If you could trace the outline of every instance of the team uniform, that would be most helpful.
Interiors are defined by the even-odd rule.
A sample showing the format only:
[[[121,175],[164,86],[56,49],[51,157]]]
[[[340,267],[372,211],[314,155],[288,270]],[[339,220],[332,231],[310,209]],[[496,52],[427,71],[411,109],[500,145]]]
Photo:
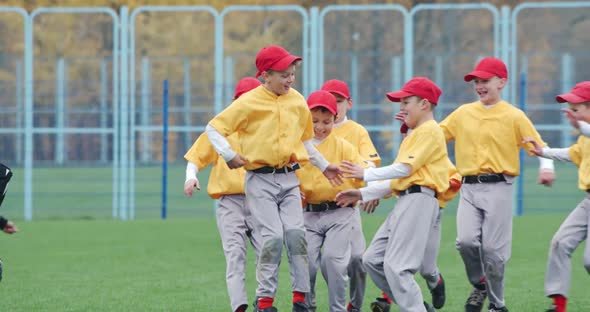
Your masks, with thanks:
[[[590,143],[589,133],[583,129],[588,127],[587,123],[578,121],[581,134],[576,143],[568,148],[542,148],[542,157],[563,161],[572,162],[578,167],[578,188],[586,193],[585,197],[568,216],[554,236],[550,245],[547,270],[545,280],[545,294],[553,299],[553,306],[546,312],[565,312],[571,279],[571,255],[583,241],[588,239],[590,232]],[[558,95],[555,99],[562,104],[567,102],[571,105],[583,104],[588,111],[590,104],[590,82],[586,81],[577,84],[569,93]],[[590,274],[590,244],[587,243],[584,255],[584,266]],[[578,111],[584,107],[579,106]],[[573,106],[572,110],[577,111]]]
[[[219,200],[216,212],[218,229],[220,234],[226,261],[226,282],[232,308],[232,312],[248,303],[245,282],[246,257],[247,247],[246,241],[249,240],[256,254],[259,254],[261,241],[255,229],[250,211],[245,202],[244,187],[245,170],[240,168],[233,170],[228,167],[224,159],[220,157],[211,144],[206,133],[202,133],[184,156],[186,160],[196,165],[199,171],[212,164],[213,164],[207,187],[207,191],[211,198]],[[237,133],[227,138],[233,148],[239,151]]]
[[[309,164],[304,166],[297,173],[301,183],[301,189],[305,196],[307,204],[304,208],[304,216],[306,231],[306,238],[308,246],[310,281],[311,290],[306,299],[310,308],[315,311],[316,307],[314,290],[317,272],[320,265],[329,290],[329,312],[346,312],[346,303],[347,269],[350,262],[352,237],[356,234],[357,218],[357,209],[353,207],[339,207],[333,200],[338,192],[346,189],[357,188],[363,185],[362,181],[355,179],[347,179],[342,185],[335,187],[330,184],[316,167]],[[360,165],[364,164],[356,148],[346,141],[333,133],[321,142],[315,140],[317,150],[331,163],[339,163],[343,160],[349,160]]]
[[[448,158],[443,134],[436,122],[431,120],[416,128],[402,143],[395,163],[403,163],[411,165],[412,171],[409,176],[397,179],[391,180],[389,187],[399,198],[394,208],[375,235],[363,258],[363,262],[369,274],[377,286],[400,306],[401,311],[425,311],[422,294],[418,285],[413,277],[413,272],[417,272],[422,266],[431,231],[439,213],[439,203],[436,196],[448,190]],[[363,201],[368,199],[363,195]]]
[[[521,142],[526,137],[535,138],[538,142],[542,142],[540,136],[524,112],[502,100],[491,107],[486,107],[478,101],[462,105],[440,123],[447,141],[455,140],[455,156],[457,169],[463,177],[460,200],[457,213],[457,247],[463,259],[469,281],[477,288],[467,302],[484,302],[486,289],[489,294],[490,303],[499,308],[505,307],[504,298],[504,276],[505,266],[511,255],[513,199],[513,182],[515,177],[519,175],[519,147],[523,146]]]
[[[550,297],[558,294],[567,297],[569,292],[571,276],[571,255],[578,246],[587,238],[590,233],[590,194],[588,193],[590,190],[590,138],[584,136],[580,136],[575,144],[568,148],[564,149],[551,149],[547,148],[543,149],[544,156],[552,159],[572,162],[579,168],[578,173],[578,188],[587,193],[585,197],[569,215],[554,236],[551,242],[546,276],[545,281],[545,294]],[[590,244],[587,244],[584,254],[584,266],[590,274]]]
[[[254,223],[262,238],[262,247],[258,258],[257,271],[258,288],[255,296],[274,298],[278,284],[278,270],[284,241],[286,246],[290,265],[292,287],[293,291],[309,293],[309,279],[307,251],[298,179],[291,164],[306,159],[305,153],[298,154],[293,147],[313,137],[313,131],[310,113],[305,103],[305,98],[292,88],[287,95],[278,96],[262,86],[244,95],[212,120],[209,124],[223,135],[227,136],[235,132],[239,133],[241,154],[247,159],[245,182],[246,205],[251,208]]]
[[[348,269],[348,275],[350,279],[350,302],[353,307],[362,307],[366,286],[366,271],[362,263],[362,257],[366,248],[366,240],[363,233],[361,215],[360,209],[356,209],[354,219],[353,233],[351,243],[352,245],[350,263]],[[368,131],[361,125],[351,120],[345,119],[342,123],[334,126],[333,133],[349,142],[358,148],[358,152],[365,161],[374,166],[379,166],[381,159],[370,138]]]

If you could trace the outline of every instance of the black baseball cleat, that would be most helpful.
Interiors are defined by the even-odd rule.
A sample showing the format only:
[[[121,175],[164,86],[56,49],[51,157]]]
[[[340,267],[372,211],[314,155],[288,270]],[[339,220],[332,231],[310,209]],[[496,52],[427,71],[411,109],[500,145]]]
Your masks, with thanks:
[[[490,303],[488,307],[488,312],[509,312],[509,311],[505,306],[500,308],[497,308],[494,304]]]
[[[550,308],[545,311],[546,312],[557,312],[557,307],[554,305],[553,304]]]
[[[390,305],[386,299],[382,298],[376,298],[376,301],[372,302],[370,305],[371,312],[390,312]]]
[[[480,284],[482,289],[475,287],[466,302],[465,307],[465,312],[481,312],[483,308],[484,303],[487,297],[487,291],[485,288],[485,284]]]
[[[427,312],[436,312],[435,308],[431,305],[426,302],[424,302],[424,306]]]
[[[263,309],[259,309],[257,304],[255,305],[254,306],[254,312],[278,312],[277,308],[273,306],[274,307],[271,307]]]
[[[432,296],[432,305],[437,309],[441,309],[444,305],[446,300],[445,291],[445,283],[442,275],[439,275],[440,277],[439,281],[436,287],[430,290],[430,292]]]
[[[240,305],[236,311],[241,310],[239,309],[243,309],[243,311],[246,311],[248,307],[248,305],[246,304],[242,304],[244,305]]]
[[[294,302],[293,305],[292,312],[309,312],[309,308],[308,308],[307,304],[306,304],[302,302]]]

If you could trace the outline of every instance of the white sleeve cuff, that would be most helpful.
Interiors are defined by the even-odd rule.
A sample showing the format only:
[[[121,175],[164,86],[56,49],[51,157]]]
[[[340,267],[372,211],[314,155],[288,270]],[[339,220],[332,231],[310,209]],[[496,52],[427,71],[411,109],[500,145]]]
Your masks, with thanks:
[[[219,154],[227,162],[231,161],[238,154],[234,151],[233,151],[229,143],[225,137],[218,131],[215,128],[208,124],[205,129],[209,139],[211,143],[215,149]]]
[[[383,198],[392,193],[390,186],[391,180],[383,180],[385,181],[380,181],[373,183],[366,187],[360,189],[362,197],[362,202],[368,202],[374,200]]]
[[[198,172],[198,167],[193,163],[189,161],[188,163],[187,161],[186,173],[185,171],[186,175],[185,183],[190,180],[196,180],[197,178],[196,176]]]
[[[409,165],[401,163],[395,163],[389,166],[377,168],[368,168],[364,170],[364,181],[374,181],[379,180],[394,179],[403,178],[409,176],[411,172],[411,169]]]
[[[309,159],[312,165],[316,166],[323,173],[330,164],[324,157],[316,148],[313,144],[311,139],[304,142],[303,142],[309,156]]]
[[[542,170],[549,170],[554,171],[554,162],[552,159],[548,159],[543,157],[538,157],[539,161],[540,161],[540,165],[539,169]]]
[[[571,159],[569,153],[569,148],[553,148],[545,147],[542,149],[543,155],[543,157],[555,160],[562,161],[566,161],[571,162]]]

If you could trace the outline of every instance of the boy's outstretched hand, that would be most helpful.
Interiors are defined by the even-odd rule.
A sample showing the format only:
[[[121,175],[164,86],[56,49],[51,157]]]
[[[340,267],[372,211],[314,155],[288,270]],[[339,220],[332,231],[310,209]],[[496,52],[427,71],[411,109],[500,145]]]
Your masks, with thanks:
[[[10,221],[8,221],[6,225],[2,230],[4,232],[8,234],[13,234],[17,232],[18,230],[16,226]]]
[[[528,143],[532,144],[533,148],[532,148],[528,150],[538,156],[542,156],[543,155],[542,148],[534,139],[530,138],[525,138],[522,142],[523,144],[527,144]]]
[[[353,206],[360,200],[362,200],[362,195],[360,190],[356,189],[348,189],[350,190],[343,191],[337,194],[335,200],[338,206],[342,207]]]
[[[579,121],[580,119],[577,113],[567,108],[562,108],[561,110],[569,121],[573,128],[579,129],[580,127]]]
[[[343,174],[344,172],[344,178],[354,178],[362,180],[364,179],[364,172],[365,168],[352,162],[345,160],[344,160],[340,166],[340,169]]]
[[[342,175],[342,173],[339,167],[335,165],[331,164],[329,164],[329,166],[325,169],[323,173],[326,178],[328,179],[332,186],[338,186],[343,184]]]

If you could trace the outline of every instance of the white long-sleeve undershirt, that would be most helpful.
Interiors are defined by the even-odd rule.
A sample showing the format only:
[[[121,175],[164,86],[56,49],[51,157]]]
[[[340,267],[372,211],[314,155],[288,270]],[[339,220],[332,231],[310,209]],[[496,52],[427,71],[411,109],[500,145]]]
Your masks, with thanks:
[[[411,168],[409,165],[401,163],[395,163],[386,167],[374,168],[369,168],[365,169],[364,174],[363,180],[367,182],[374,181],[392,179],[403,178],[409,176],[411,172]]]
[[[393,192],[390,186],[391,180],[384,180],[380,181],[376,181],[372,183],[367,186],[360,189],[362,197],[362,202],[368,202],[374,200],[383,198],[389,195]]]
[[[569,154],[569,148],[553,148],[545,147],[542,149],[543,157],[555,160],[571,162],[572,161]]]

